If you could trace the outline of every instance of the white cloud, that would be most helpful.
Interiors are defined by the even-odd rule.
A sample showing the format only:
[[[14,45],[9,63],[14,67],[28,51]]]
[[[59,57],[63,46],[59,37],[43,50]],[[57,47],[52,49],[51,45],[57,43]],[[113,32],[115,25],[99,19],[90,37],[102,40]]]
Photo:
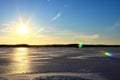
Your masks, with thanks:
[[[57,13],[57,15],[52,18],[51,21],[53,21],[57,19],[61,16],[63,11],[61,11]]]

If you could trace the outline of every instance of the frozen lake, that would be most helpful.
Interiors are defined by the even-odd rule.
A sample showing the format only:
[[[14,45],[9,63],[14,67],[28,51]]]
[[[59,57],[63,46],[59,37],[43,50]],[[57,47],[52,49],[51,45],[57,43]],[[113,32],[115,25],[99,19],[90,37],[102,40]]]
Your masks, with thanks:
[[[84,73],[85,74],[90,74],[89,78],[92,80],[91,78],[93,78],[96,80],[96,75],[99,79],[102,78],[102,77],[108,80],[119,80],[120,78],[119,73],[120,75],[120,47],[97,47],[79,48],[70,48],[65,47],[59,48],[60,47],[55,48],[51,47],[43,47],[41,48],[0,48],[0,74],[16,74],[23,73],[27,74],[50,73],[64,73],[62,74],[68,73],[68,74],[70,73],[74,75],[73,73],[77,74],[81,74],[82,77]],[[103,53],[108,52],[109,52],[114,55],[113,57],[107,56]]]

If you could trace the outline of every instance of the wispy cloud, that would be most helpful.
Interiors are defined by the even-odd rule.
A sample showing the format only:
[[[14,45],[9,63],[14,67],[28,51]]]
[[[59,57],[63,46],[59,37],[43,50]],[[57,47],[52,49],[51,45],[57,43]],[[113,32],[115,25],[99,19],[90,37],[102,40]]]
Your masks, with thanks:
[[[115,23],[112,25],[112,26],[107,28],[106,30],[109,31],[113,31],[118,29],[119,27],[120,29],[120,21]]]
[[[116,23],[112,26],[114,29],[118,29],[116,28],[120,27],[120,23]]]
[[[62,14],[63,10],[59,12],[55,15],[57,16],[55,16],[50,20],[53,21],[59,18]]]
[[[95,34],[91,35],[77,35],[76,38],[83,39],[88,39],[90,40],[93,39],[91,40],[99,38],[99,35],[98,34]]]
[[[11,22],[7,23],[0,23],[0,32],[10,32],[10,30],[14,30],[14,28],[16,25],[16,23],[14,22]]]
[[[61,37],[66,38],[67,36],[67,38],[71,39],[75,39],[84,40],[82,41],[87,40],[89,41],[90,40],[94,40],[99,38],[100,36],[100,35],[96,33],[97,34],[93,34],[89,35],[84,33],[77,33],[73,31],[67,30],[61,30],[57,28],[53,28],[55,29],[51,29],[51,32],[50,30],[49,35],[56,36],[56,37],[60,37],[63,38]]]
[[[47,36],[49,36],[49,38],[52,38],[53,40],[51,41],[54,41],[56,43],[76,43],[82,41],[80,42],[87,43],[93,43],[97,42],[97,41],[100,37],[100,35],[96,33],[97,34],[92,34],[90,35],[81,33],[77,33],[73,31],[65,30],[61,30],[57,28],[53,28],[55,29],[51,29],[51,31],[44,34],[42,34],[44,37],[43,36],[42,39],[45,38],[46,35]],[[47,39],[48,38],[48,37],[47,37],[46,38]],[[44,31],[46,31],[45,29]],[[41,38],[41,36],[39,37]]]
[[[114,30],[120,27],[120,23],[115,23],[111,28],[110,26],[109,30]]]
[[[0,32],[12,32],[8,30],[11,30],[9,29],[0,29]]]

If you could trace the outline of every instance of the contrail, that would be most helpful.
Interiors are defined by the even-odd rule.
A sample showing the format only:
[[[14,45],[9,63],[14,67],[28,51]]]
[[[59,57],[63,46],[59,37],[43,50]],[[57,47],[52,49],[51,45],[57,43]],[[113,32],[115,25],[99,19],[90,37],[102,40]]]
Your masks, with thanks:
[[[34,33],[32,35],[25,39],[23,40],[26,40],[32,37],[45,29],[46,28],[41,28],[41,29]]]
[[[31,37],[37,34],[45,29],[46,28],[41,28],[41,29],[34,33],[29,37]]]
[[[53,21],[59,18],[60,17],[61,17],[63,10],[59,12],[55,15],[57,16],[55,16],[50,20]]]

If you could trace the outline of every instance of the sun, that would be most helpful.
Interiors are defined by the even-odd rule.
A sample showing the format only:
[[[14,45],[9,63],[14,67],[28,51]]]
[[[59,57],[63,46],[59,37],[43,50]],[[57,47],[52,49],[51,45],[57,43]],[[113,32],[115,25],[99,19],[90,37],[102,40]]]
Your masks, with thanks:
[[[28,26],[24,24],[22,24],[18,26],[18,33],[21,34],[27,34],[28,32]]]

